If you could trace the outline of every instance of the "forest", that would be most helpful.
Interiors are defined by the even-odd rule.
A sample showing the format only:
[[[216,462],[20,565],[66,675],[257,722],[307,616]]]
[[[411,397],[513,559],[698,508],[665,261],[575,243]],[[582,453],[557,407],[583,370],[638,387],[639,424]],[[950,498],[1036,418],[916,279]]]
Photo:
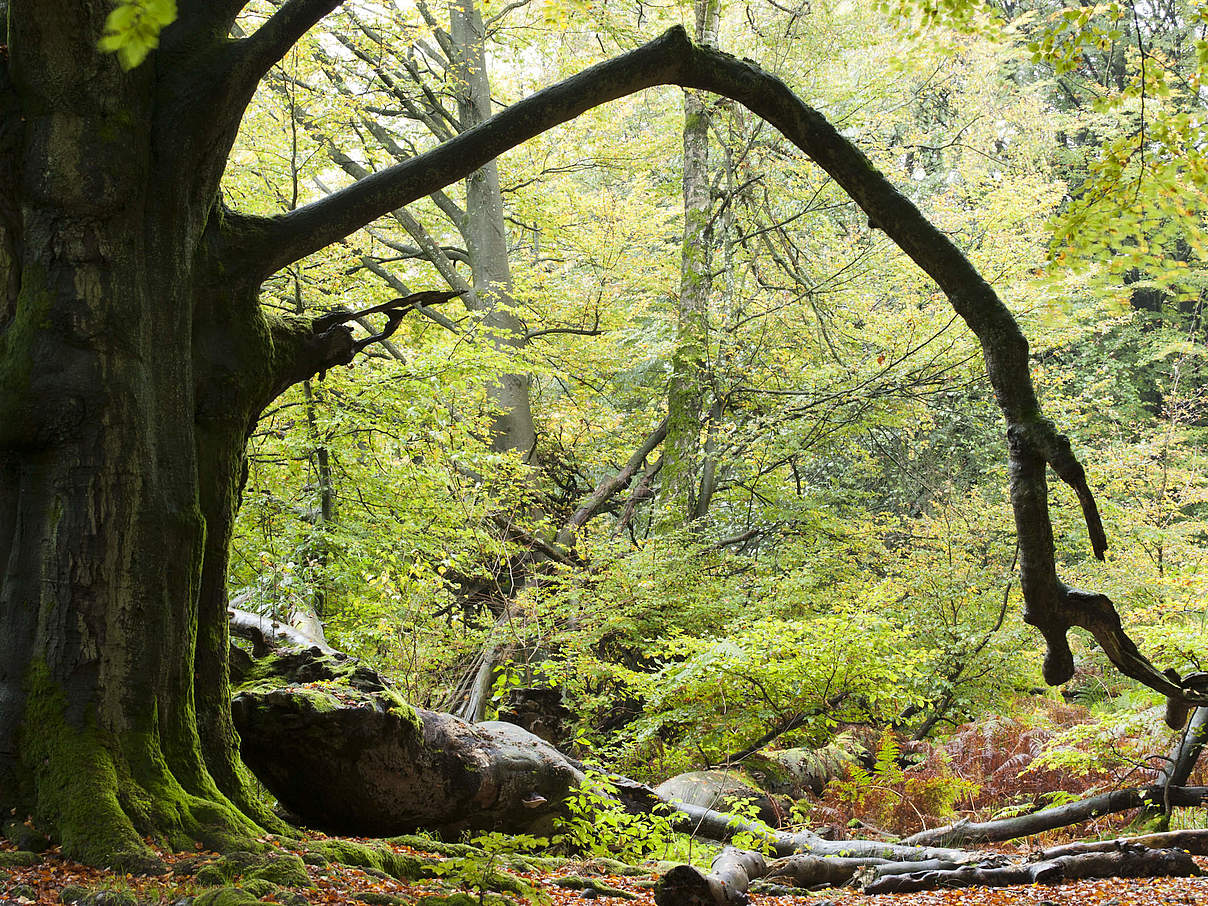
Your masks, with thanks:
[[[978,903],[1208,903],[1208,498],[1208,1],[1185,0],[170,0],[0,0],[0,904],[514,906],[612,898],[668,906]]]

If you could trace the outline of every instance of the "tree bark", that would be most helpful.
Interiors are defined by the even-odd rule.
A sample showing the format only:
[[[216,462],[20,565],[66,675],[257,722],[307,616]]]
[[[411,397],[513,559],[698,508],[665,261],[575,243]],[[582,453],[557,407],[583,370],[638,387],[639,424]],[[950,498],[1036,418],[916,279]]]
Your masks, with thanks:
[[[922,831],[905,839],[905,844],[928,845],[946,845],[985,842],[1000,842],[1077,824],[1104,815],[1148,806],[1165,801],[1173,806],[1199,807],[1208,799],[1208,787],[1168,787],[1156,785],[1143,788],[1121,789],[1024,815],[985,822],[959,822],[949,826]]]
[[[466,210],[460,230],[467,241],[475,292],[468,302],[484,311],[483,326],[497,347],[518,348],[525,344],[525,332],[516,311],[497,163],[492,160],[466,178]],[[488,120],[492,114],[491,95],[481,11],[473,0],[450,0],[451,36],[458,50],[453,65],[459,81],[459,110],[462,127],[468,130]],[[530,378],[526,373],[501,374],[492,395],[500,411],[494,422],[492,444],[497,451],[516,451],[528,461],[536,454],[537,440],[529,398]]]
[[[698,491],[700,480],[700,437],[709,348],[709,304],[712,287],[712,209],[709,140],[711,118],[707,93],[690,89],[684,91],[683,174],[684,225],[682,243],[680,291],[675,307],[676,331],[667,396],[666,437],[663,444],[663,464],[658,502],[660,524],[665,529],[679,528],[698,516]],[[696,43],[714,47],[720,18],[720,0],[696,0]]]

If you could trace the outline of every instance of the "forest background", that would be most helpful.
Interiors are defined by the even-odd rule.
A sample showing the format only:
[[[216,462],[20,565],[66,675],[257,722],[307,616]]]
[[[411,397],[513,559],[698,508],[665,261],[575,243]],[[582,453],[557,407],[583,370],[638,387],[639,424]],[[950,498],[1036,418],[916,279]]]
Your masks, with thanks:
[[[366,659],[422,706],[493,718],[513,687],[561,689],[573,721],[573,753],[645,781],[722,763],[753,748],[949,741],[950,752],[927,748],[928,787],[890,778],[925,804],[899,809],[883,797],[868,818],[912,828],[971,805],[1151,779],[1171,745],[1157,695],[1115,675],[1094,646],[1076,647],[1077,674],[1061,693],[1042,691],[1039,636],[1021,622],[1001,423],[977,345],[944,298],[830,180],[762,122],[729,102],[668,88],[617,101],[528,142],[478,174],[276,275],[262,301],[285,312],[359,311],[421,287],[463,292],[455,302],[421,309],[353,365],[291,389],[258,422],[231,558],[231,600],[285,622],[318,618],[333,645]],[[1193,2],[1067,7],[1046,3],[607,3],[555,0],[433,7],[421,3],[346,4],[303,40],[262,85],[234,152],[224,191],[239,209],[270,215],[291,209],[467,129],[515,99],[682,22],[697,40],[758,61],[836,123],[967,254],[1011,308],[1029,339],[1045,411],[1071,436],[1099,497],[1111,544],[1104,563],[1091,559],[1075,497],[1061,485],[1050,491],[1062,576],[1108,593],[1148,655],[1181,673],[1204,669],[1208,480],[1205,458],[1203,72],[1208,11]],[[838,785],[829,798],[845,802],[854,815],[868,792]],[[975,777],[959,754],[975,750],[995,764]],[[275,8],[268,1],[244,11],[249,32]],[[1006,761],[1010,767],[991,800],[977,795]]]

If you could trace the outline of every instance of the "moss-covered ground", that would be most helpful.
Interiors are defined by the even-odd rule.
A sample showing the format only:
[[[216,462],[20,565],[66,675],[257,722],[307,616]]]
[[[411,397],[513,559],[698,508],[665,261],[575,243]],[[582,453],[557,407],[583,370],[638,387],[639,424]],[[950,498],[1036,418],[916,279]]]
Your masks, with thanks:
[[[38,853],[16,849],[11,840],[0,840],[0,905],[37,906],[72,903],[82,906],[252,906],[262,902],[285,906],[449,906],[578,906],[588,901],[653,906],[653,865],[637,871],[607,860],[573,861],[529,857],[516,862],[500,856],[483,865],[480,850],[413,837],[385,841],[337,839],[311,835],[295,840],[262,837],[263,853],[157,852],[169,870],[159,875],[120,875],[80,865],[62,857],[57,847]],[[846,890],[782,895],[752,893],[751,906],[973,906],[1113,904],[1117,906],[1208,905],[1208,878],[1081,881],[1054,887],[982,888],[872,897]],[[485,876],[496,890],[482,892],[480,882]]]

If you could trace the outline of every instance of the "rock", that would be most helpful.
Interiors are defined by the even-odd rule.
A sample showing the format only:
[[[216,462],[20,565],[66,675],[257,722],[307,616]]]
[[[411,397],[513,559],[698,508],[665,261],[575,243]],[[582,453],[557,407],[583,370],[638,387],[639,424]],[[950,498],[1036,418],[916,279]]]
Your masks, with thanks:
[[[853,751],[854,741],[841,737],[821,749],[795,748],[768,752],[765,757],[782,769],[787,781],[782,788],[772,787],[774,791],[798,798],[808,794],[818,796],[822,794],[830,780],[843,774],[847,766],[857,761],[857,754]]]
[[[14,844],[17,850],[39,853],[44,852],[50,845],[50,840],[43,834],[30,824],[13,818],[5,821],[0,829],[4,837]]]
[[[455,716],[411,708],[372,671],[312,650],[294,651],[255,663],[231,707],[240,735],[244,760],[284,806],[313,828],[360,836],[390,836],[426,828],[452,838],[467,830],[498,830],[516,833],[549,834],[558,805],[584,776],[554,748],[532,734],[507,722],[466,723]]]

